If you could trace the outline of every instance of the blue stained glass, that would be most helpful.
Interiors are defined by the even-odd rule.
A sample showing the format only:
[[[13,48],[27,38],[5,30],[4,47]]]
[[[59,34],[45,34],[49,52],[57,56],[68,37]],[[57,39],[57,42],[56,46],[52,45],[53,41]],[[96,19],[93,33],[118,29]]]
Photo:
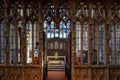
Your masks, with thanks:
[[[51,24],[51,28],[54,28],[54,21],[52,21]]]
[[[63,22],[63,28],[66,28],[66,26]]]
[[[47,17],[47,20],[44,21],[44,30],[46,33],[47,34],[47,38],[54,38],[54,37],[59,37],[59,38],[67,38],[68,34],[70,33],[70,20],[68,20],[69,19],[64,16],[64,20],[61,20],[59,24],[59,29],[55,28],[55,23],[53,19],[50,24],[47,22],[47,20],[49,21],[49,20],[51,20],[51,17]],[[68,21],[66,22],[67,19]],[[67,23],[65,24],[65,22]],[[65,21],[65,22],[64,22]]]
[[[67,28],[70,28],[70,21],[68,21],[67,24]]]
[[[67,29],[65,27],[64,32],[65,33],[67,33]]]
[[[49,29],[47,29],[47,32],[50,33],[52,31]]]
[[[63,28],[63,21],[61,21],[60,24],[60,28]]]

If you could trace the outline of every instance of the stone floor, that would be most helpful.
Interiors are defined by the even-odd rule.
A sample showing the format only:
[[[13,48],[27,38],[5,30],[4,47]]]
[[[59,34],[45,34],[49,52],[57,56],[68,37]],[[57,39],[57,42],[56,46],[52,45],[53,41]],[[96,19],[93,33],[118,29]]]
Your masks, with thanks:
[[[48,73],[47,80],[67,80],[65,76],[65,71],[48,71]]]

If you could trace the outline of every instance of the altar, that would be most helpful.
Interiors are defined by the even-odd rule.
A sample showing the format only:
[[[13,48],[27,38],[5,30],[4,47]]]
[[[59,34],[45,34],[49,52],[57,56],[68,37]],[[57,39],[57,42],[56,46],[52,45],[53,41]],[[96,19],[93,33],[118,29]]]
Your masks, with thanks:
[[[47,56],[47,57],[48,70],[64,70],[65,69],[66,57],[64,56]]]

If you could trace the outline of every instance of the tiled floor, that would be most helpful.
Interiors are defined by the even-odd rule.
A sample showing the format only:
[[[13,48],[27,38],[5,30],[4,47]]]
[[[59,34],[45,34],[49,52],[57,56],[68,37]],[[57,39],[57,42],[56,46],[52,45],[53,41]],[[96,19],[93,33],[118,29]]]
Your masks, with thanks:
[[[47,80],[67,80],[65,76],[65,71],[48,71],[48,73]]]

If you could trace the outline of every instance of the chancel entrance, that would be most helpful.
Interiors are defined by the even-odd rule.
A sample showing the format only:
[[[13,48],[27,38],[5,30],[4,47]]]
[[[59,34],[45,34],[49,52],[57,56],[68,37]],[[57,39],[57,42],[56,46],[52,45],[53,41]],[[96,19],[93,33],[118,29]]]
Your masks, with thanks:
[[[48,67],[47,65],[49,71],[50,70],[65,70],[65,66],[66,60],[65,56],[56,56],[58,57],[54,56],[47,56],[47,61]]]
[[[65,4],[59,4],[59,2],[57,6],[55,3],[55,5],[51,3],[48,3],[44,8],[43,14],[44,13],[43,30],[45,34],[46,37],[45,40],[44,60],[43,58],[46,71],[46,74],[50,72],[48,71],[60,71],[60,70],[64,71],[65,74],[66,69],[66,65],[71,65],[67,62],[70,62],[70,56],[68,44],[70,44],[70,22],[71,24],[70,20],[70,16],[69,18],[70,14],[69,7]],[[49,74],[48,75],[49,77]]]
[[[69,61],[70,63],[70,54],[68,50],[70,49],[66,46],[69,44],[69,37],[67,38],[60,38],[54,37],[56,38],[46,38],[46,43],[45,41],[46,44],[44,45],[46,45],[44,57],[45,68],[46,70],[45,69],[46,73],[46,79],[47,79],[49,75],[50,78],[51,73],[55,72],[59,74],[59,71],[64,74],[64,77],[67,77],[66,73],[68,72],[67,69],[69,65],[70,67]],[[57,76],[54,76],[55,79]],[[70,69],[69,67],[69,71],[70,73]]]

